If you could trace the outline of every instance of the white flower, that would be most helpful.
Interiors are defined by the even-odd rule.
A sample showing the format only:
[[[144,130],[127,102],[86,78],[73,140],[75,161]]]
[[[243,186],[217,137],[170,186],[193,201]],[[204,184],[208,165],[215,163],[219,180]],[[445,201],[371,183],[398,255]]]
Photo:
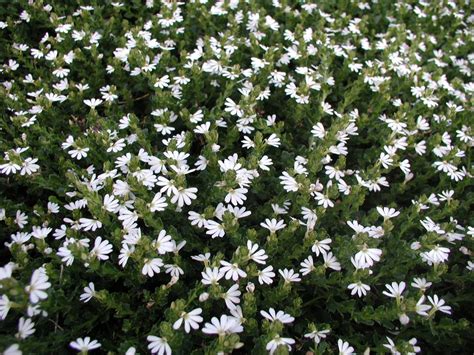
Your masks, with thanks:
[[[434,248],[425,254],[428,260],[430,260],[434,263],[442,263],[448,260],[450,249],[445,247],[442,247],[438,245],[437,244]],[[423,257],[423,252],[422,255]]]
[[[306,338],[313,339],[316,344],[319,344],[321,340],[321,339],[325,339],[330,331],[329,329],[325,329],[325,330],[318,331],[320,330],[315,330],[310,333],[308,333],[304,335]]]
[[[244,278],[247,276],[246,272],[245,272],[239,268],[238,264],[234,263],[232,264],[226,261],[223,260],[220,262],[222,266],[220,270],[220,272],[225,273],[225,278],[228,280],[232,278],[232,280],[237,281],[240,277]]]
[[[18,226],[21,230],[22,229],[27,225],[28,221],[28,216],[23,212],[19,210],[17,210],[15,219],[14,220],[14,221]]]
[[[205,134],[209,133],[209,131],[211,124],[210,122],[206,122],[202,124],[197,126],[193,131],[194,133],[199,134]]]
[[[378,207],[376,208],[378,212],[384,219],[385,220],[389,220],[387,219],[393,218],[399,215],[401,213],[393,208],[382,207]]]
[[[113,248],[111,244],[106,240],[102,240],[102,237],[98,236],[95,240],[94,244],[94,248],[91,250],[90,254],[91,258],[97,257],[98,260],[108,260],[109,258],[108,254],[112,253]]]
[[[41,268],[35,270],[32,275],[29,285],[25,287],[26,292],[28,292],[30,301],[33,304],[37,303],[41,300],[45,300],[48,296],[45,291],[51,287],[51,283],[48,282],[48,277],[45,270],[42,266]]]
[[[326,165],[325,168],[325,172],[327,176],[331,179],[341,180],[345,175],[346,174],[342,171],[329,165]]]
[[[155,258],[151,259],[145,258],[143,267],[142,268],[142,274],[151,277],[156,273],[156,274],[160,273],[160,267],[164,265],[163,264],[162,259],[158,258]]]
[[[221,238],[225,236],[225,232],[223,224],[217,222],[212,220],[206,220],[204,227],[207,229],[206,234],[211,235],[211,239],[212,237],[213,239],[217,237]]]
[[[278,147],[279,147],[281,143],[280,142],[280,138],[278,138],[276,134],[272,133],[266,140],[265,138],[265,143],[271,146]]]
[[[195,330],[199,329],[199,325],[203,320],[203,318],[199,315],[203,312],[201,308],[197,308],[189,312],[182,312],[179,319],[173,324],[173,329],[178,330],[181,326],[184,321],[184,324],[185,332],[188,333],[190,332],[191,328]]]
[[[35,323],[31,321],[30,317],[26,319],[22,317],[19,319],[18,328],[18,332],[15,336],[20,339],[25,339],[34,333],[35,333],[36,329],[34,327]]]
[[[91,231],[89,230],[96,231],[98,228],[99,230],[102,226],[102,224],[99,220],[87,218],[79,218],[80,228],[84,230],[85,231]]]
[[[93,282],[90,282],[89,285],[84,288],[84,294],[83,292],[80,296],[80,301],[85,302],[85,303],[91,300],[96,294],[95,287]]]
[[[19,170],[21,169],[20,165],[10,161],[6,162],[8,163],[2,164],[0,165],[0,169],[3,174],[9,175],[10,173],[14,174]]]
[[[191,223],[191,225],[196,226],[199,228],[201,228],[205,225],[206,221],[205,216],[196,212],[192,211],[189,211],[188,214],[188,219]]]
[[[157,249],[158,253],[162,255],[168,252],[172,252],[173,250],[173,242],[171,236],[167,235],[165,230],[161,230],[156,240],[154,241],[153,246]]]
[[[225,301],[226,305],[229,310],[233,310],[240,301],[241,290],[240,292],[238,284],[235,284],[229,288],[226,293],[222,294],[222,297]]]
[[[387,284],[385,286],[389,291],[390,292],[385,291],[381,292],[388,297],[400,299],[402,294],[405,289],[406,285],[403,281],[399,283],[399,284],[393,281],[391,285]]]
[[[355,220],[353,221],[347,221],[347,225],[351,228],[353,229],[356,234],[356,235],[353,235],[353,238],[358,234],[364,233],[368,232],[369,229],[358,223],[359,222]]]
[[[268,342],[266,346],[266,350],[268,350],[270,355],[274,354],[274,353],[277,349],[280,346],[285,346],[289,352],[290,350],[291,352],[291,347],[295,342],[295,340],[291,338],[287,338],[281,337],[277,334],[272,340]]]
[[[32,159],[34,158],[29,157],[22,162],[22,167],[20,173],[20,175],[30,175],[39,170],[39,165],[35,164],[38,160],[37,158]]]
[[[73,264],[74,260],[74,256],[71,251],[66,247],[64,246],[59,248],[57,254],[61,259],[62,262],[66,263],[66,266],[69,266]],[[66,242],[65,244],[62,245],[66,245]]]
[[[380,261],[380,257],[382,254],[382,250],[375,248],[368,248],[365,244],[362,249],[355,255],[355,259],[356,261],[361,263],[361,264],[369,266],[373,266],[374,262]]]
[[[228,205],[227,208],[227,210],[233,214],[234,214],[235,218],[240,219],[240,218],[244,218],[252,214],[251,213],[251,212],[246,210],[246,208],[245,207],[241,207]]]
[[[82,101],[86,104],[86,105],[93,109],[103,103],[103,100],[99,99],[91,98],[93,99],[87,99]]]
[[[261,169],[265,171],[269,171],[270,170],[269,166],[273,165],[273,162],[271,158],[270,158],[266,155],[265,155],[259,160],[259,164],[258,162],[260,169]]]
[[[285,281],[285,283],[298,282],[302,281],[301,280],[298,273],[295,273],[293,269],[289,269],[289,270],[285,268],[284,270],[280,269],[278,270],[280,275],[282,276]]]
[[[370,291],[370,286],[367,285],[362,283],[360,280],[359,282],[350,284],[347,288],[351,290],[351,295],[353,295],[357,294],[359,298],[360,297],[365,296],[367,293],[367,291]]]
[[[70,154],[72,158],[76,158],[79,160],[85,157],[87,157],[87,153],[90,149],[86,147],[87,148],[79,148],[73,149],[68,152],[68,154]]]
[[[425,296],[422,296],[418,301],[415,307],[415,311],[420,315],[425,316],[427,317],[428,315],[427,311],[432,307],[423,303],[425,300]]]
[[[388,342],[388,344],[383,344],[383,346],[387,348],[390,352],[392,354],[401,355],[401,354],[398,350],[393,341],[393,340],[388,337],[386,337]]]
[[[154,87],[157,87],[161,89],[168,87],[170,82],[169,77],[170,76],[166,75],[162,77],[155,82]]]
[[[190,122],[196,124],[202,120],[204,116],[204,115],[201,109],[194,113],[195,114],[190,115]]]
[[[311,250],[317,255],[315,256],[319,256],[320,253],[324,253],[323,254],[329,251],[330,249],[330,243],[333,241],[329,238],[325,238],[327,239],[320,240],[316,240],[313,245]]]
[[[326,132],[324,127],[320,122],[318,123],[312,127],[311,133],[312,133],[314,137],[321,139],[325,138]]]
[[[112,195],[107,194],[104,196],[103,203],[103,207],[109,212],[115,213],[119,210],[120,206],[119,201]]]
[[[13,344],[4,350],[2,354],[5,355],[22,355],[22,351],[20,349],[18,344]]]
[[[48,213],[53,214],[55,214],[59,212],[59,205],[56,203],[52,202],[48,202],[47,206],[48,212]]]
[[[165,355],[171,355],[172,353],[171,347],[169,345],[166,338],[157,337],[157,336],[156,336],[151,335],[147,336],[147,341],[151,343],[148,344],[148,350],[149,348],[152,354]]]
[[[331,105],[328,103],[324,102],[323,101],[321,105],[324,112],[329,115],[333,115],[334,114],[334,110],[333,110]]]
[[[122,207],[119,211],[119,215],[118,219],[122,221],[124,227],[128,227],[132,226],[134,222],[138,221],[138,215],[136,211],[131,211],[127,208],[126,207]]]
[[[167,206],[166,198],[163,196],[162,196],[160,192],[156,193],[153,199],[149,205],[150,211],[150,212],[163,211],[164,211]]]
[[[211,323],[207,323],[206,322],[202,330],[204,334],[217,335],[221,336],[235,333],[239,333],[243,331],[243,327],[241,325],[240,320],[232,316],[225,315],[221,315],[220,319],[214,316],[211,320]]]
[[[451,314],[451,307],[447,305],[445,305],[445,301],[442,299],[441,299],[436,295],[434,295],[433,298],[430,296],[428,296],[428,299],[431,304],[432,304],[434,312],[435,311],[440,311],[447,314]]]
[[[171,278],[179,279],[180,276],[184,274],[184,270],[182,270],[182,268],[175,264],[166,264],[164,265],[165,271],[166,273],[171,275],[173,277]]]
[[[32,236],[37,239],[45,239],[53,229],[50,228],[34,226],[32,228],[31,236]]]
[[[416,346],[417,343],[417,339],[415,338],[411,338],[408,342],[412,347],[412,349],[413,353],[417,353],[421,352],[421,348],[418,346]]]
[[[301,267],[300,271],[302,274],[304,276],[310,273],[315,269],[314,262],[314,261],[311,255],[310,255],[300,263]]]
[[[322,254],[324,261],[324,267],[332,269],[336,271],[340,271],[341,270],[341,266],[332,252],[327,252],[329,253],[323,252]]]
[[[0,280],[2,280],[13,277],[12,276],[12,274],[13,270],[18,266],[15,264],[16,263],[10,262],[8,263],[2,267],[0,267]]]
[[[179,208],[183,207],[186,203],[186,205],[190,205],[193,199],[196,199],[196,193],[198,189],[193,187],[191,188],[183,188],[179,187],[181,188],[175,188],[173,192],[174,194],[172,198],[171,199],[171,203],[176,204],[177,204]]]
[[[70,347],[80,352],[87,353],[89,350],[93,350],[98,348],[102,345],[96,340],[91,341],[90,337],[86,337],[84,338],[78,338],[74,341],[70,342]]]
[[[298,191],[298,190],[300,186],[296,180],[296,179],[291,176],[286,172],[284,172],[281,174],[283,175],[278,178],[280,179],[284,189],[288,192],[292,191],[294,192]]]
[[[356,353],[354,353],[354,349],[348,342],[341,340],[343,339],[338,339],[338,345],[339,355],[351,355]]]
[[[230,189],[225,197],[225,202],[228,203],[230,202],[231,204],[235,205],[235,206],[244,204],[244,202],[247,198],[247,196],[245,195],[248,191],[248,189],[244,188],[238,188],[236,189]]]
[[[218,162],[221,172],[225,173],[226,172],[230,170],[239,171],[242,167],[242,166],[238,161],[238,154],[234,154],[223,161],[218,160]]]
[[[265,222],[260,223],[260,227],[261,226],[267,229],[272,233],[274,233],[277,231],[286,227],[286,225],[283,220],[277,220],[273,218],[271,220],[267,218],[265,221]]]
[[[313,194],[315,199],[318,203],[318,205],[323,206],[323,208],[334,207],[334,203],[330,200],[328,196],[319,192],[314,192]]]
[[[219,268],[215,267],[211,269],[210,267],[207,267],[204,272],[201,272],[202,278],[201,282],[205,285],[209,285],[218,284],[218,281],[224,276],[224,272],[222,272]]]
[[[248,258],[259,264],[266,264],[266,259],[268,259],[268,255],[265,254],[265,250],[261,249],[259,249],[259,245],[258,244],[254,244],[252,241],[248,240],[247,243],[247,248],[249,252],[248,257]]]
[[[120,180],[118,180],[114,183],[113,187],[113,191],[114,195],[121,196],[125,196],[130,193],[130,187],[128,183],[124,181]]]
[[[228,98],[226,98],[225,103],[225,112],[227,112],[234,116],[242,117],[244,113],[243,111],[238,104],[235,103],[232,99]]]
[[[275,310],[276,309],[270,308],[268,312],[261,310],[260,313],[262,316],[272,322],[277,321],[279,321],[284,324],[291,323],[293,322],[295,318],[288,314],[282,311],[275,312]]]
[[[432,284],[431,282],[427,282],[427,280],[423,278],[414,278],[412,284],[411,282],[411,286],[419,289],[423,292],[425,292]]]
[[[194,255],[196,256],[191,256],[191,259],[201,262],[206,263],[208,263],[210,259],[211,255],[212,254],[208,252],[204,254]]]
[[[268,285],[273,283],[273,278],[275,277],[275,273],[273,271],[273,266],[269,265],[271,266],[267,266],[265,269],[261,270],[258,271],[258,280],[261,285],[263,284],[267,284]]]
[[[3,294],[0,299],[0,320],[4,320],[6,317],[10,309],[12,304],[7,296],[8,295]]]

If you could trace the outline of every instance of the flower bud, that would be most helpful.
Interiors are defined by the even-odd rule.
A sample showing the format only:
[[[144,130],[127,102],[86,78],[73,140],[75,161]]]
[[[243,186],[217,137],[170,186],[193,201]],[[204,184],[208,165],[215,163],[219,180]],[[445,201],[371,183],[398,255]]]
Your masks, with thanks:
[[[200,294],[199,299],[200,302],[204,302],[209,298],[209,294],[207,292],[203,292],[205,293]]]
[[[399,320],[402,325],[406,325],[408,324],[410,320],[408,316],[404,313],[399,316]]]
[[[179,277],[173,276],[172,277],[168,284],[167,285],[168,288],[172,286],[178,282],[179,281]]]
[[[410,173],[406,175],[405,178],[404,182],[406,182],[404,183],[408,182],[413,179],[414,175],[413,173]]]
[[[255,287],[254,283],[250,282],[249,281],[246,287],[247,292],[252,293],[254,292],[255,288]]]

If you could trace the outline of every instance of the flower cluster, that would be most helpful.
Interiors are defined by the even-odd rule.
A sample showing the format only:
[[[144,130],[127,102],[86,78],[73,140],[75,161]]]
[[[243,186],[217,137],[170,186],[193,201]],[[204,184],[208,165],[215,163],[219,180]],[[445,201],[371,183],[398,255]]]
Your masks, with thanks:
[[[147,352],[159,354],[186,353],[227,354],[233,352],[264,354],[306,353],[435,353],[439,346],[461,353],[468,350],[472,321],[473,254],[472,200],[474,135],[472,130],[474,18],[468,0],[428,2],[422,1],[331,1],[163,0],[94,2],[93,6],[53,0],[32,0],[13,3],[0,11],[0,99],[2,103],[0,126],[0,233],[5,247],[0,272],[0,352],[7,354],[105,351],[130,355]]]

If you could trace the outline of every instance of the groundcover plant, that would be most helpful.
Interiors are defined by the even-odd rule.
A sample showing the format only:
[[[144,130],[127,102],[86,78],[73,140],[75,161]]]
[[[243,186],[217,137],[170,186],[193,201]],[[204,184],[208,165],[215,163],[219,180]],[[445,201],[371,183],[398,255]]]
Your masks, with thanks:
[[[0,9],[0,241],[0,350],[5,354],[109,353],[114,354],[269,354],[470,353],[473,348],[473,189],[473,16],[470,1],[348,1],[233,0],[219,1],[62,1],[5,1]]]

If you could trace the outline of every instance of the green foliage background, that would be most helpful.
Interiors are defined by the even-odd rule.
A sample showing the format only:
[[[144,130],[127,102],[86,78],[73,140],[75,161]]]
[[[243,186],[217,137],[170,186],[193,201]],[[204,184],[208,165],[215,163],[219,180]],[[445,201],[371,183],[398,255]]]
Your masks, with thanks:
[[[338,156],[335,167],[371,172],[391,130],[377,119],[381,114],[402,119],[413,127],[419,115],[429,116],[437,112],[410,97],[411,78],[394,77],[375,94],[363,79],[348,69],[351,58],[337,57],[323,49],[315,58],[303,54],[297,66],[317,66],[323,77],[334,76],[335,86],[312,93],[309,105],[301,105],[285,96],[284,88],[276,88],[268,101],[255,101],[255,94],[240,101],[242,108],[247,104],[261,117],[277,113],[277,127],[266,127],[262,120],[257,121],[256,149],[241,149],[241,135],[231,123],[226,130],[213,129],[205,139],[188,133],[185,149],[194,160],[200,153],[210,158],[208,170],[187,176],[186,185],[198,187],[199,193],[190,210],[211,213],[226,194],[211,183],[222,178],[217,161],[237,152],[250,168],[266,153],[274,162],[271,171],[254,180],[245,205],[253,214],[230,229],[225,238],[209,239],[189,224],[186,213],[175,213],[171,208],[155,216],[145,209],[154,194],[131,179],[143,234],[153,239],[163,227],[177,241],[186,240],[186,247],[171,259],[186,272],[175,287],[165,288],[168,278],[163,274],[148,279],[140,273],[139,261],[123,269],[118,266],[116,252],[108,262],[96,262],[85,268],[79,261],[66,268],[55,253],[45,255],[40,244],[29,253],[3,248],[0,253],[3,264],[13,259],[19,266],[14,286],[20,295],[33,270],[45,264],[52,287],[42,306],[49,314],[36,322],[36,333],[20,343],[24,353],[64,354],[70,341],[87,334],[103,343],[100,351],[122,353],[132,346],[145,353],[147,334],[166,336],[175,354],[212,354],[241,340],[245,345],[241,353],[265,354],[265,346],[276,329],[267,329],[259,313],[260,309],[279,308],[297,318],[292,327],[285,327],[285,334],[295,339],[298,354],[310,350],[313,344],[303,337],[310,323],[331,326],[331,337],[316,351],[329,354],[337,336],[349,342],[359,353],[370,347],[376,353],[384,353],[385,335],[406,340],[416,336],[424,354],[469,353],[474,345],[473,318],[474,311],[473,276],[464,266],[470,258],[454,250],[447,263],[434,268],[420,262],[419,254],[410,248],[412,241],[436,242],[418,221],[423,218],[410,201],[452,188],[456,200],[429,211],[430,219],[448,222],[452,216],[462,225],[472,225],[473,189],[470,177],[455,183],[431,167],[432,161],[411,151],[407,153],[415,179],[407,184],[401,171],[394,168],[386,174],[391,186],[376,194],[356,185],[349,196],[340,197],[335,185],[330,194],[336,205],[330,209],[318,208],[318,227],[308,236],[295,220],[273,240],[258,224],[273,215],[270,203],[292,202],[288,215],[297,215],[303,206],[314,204],[309,193],[285,193],[277,176],[291,167],[296,156],[307,156],[310,177],[299,180],[306,188],[318,177],[325,179],[321,161],[332,142],[315,141],[309,128],[319,121],[334,134],[348,122],[346,115],[339,120],[323,114],[320,103],[325,100],[339,112],[360,111],[358,136],[351,137],[348,156]],[[115,48],[125,46],[124,32],[137,33],[148,19],[157,22],[151,11],[137,0],[118,10],[102,1],[87,1],[95,10],[71,18],[78,5],[71,1],[51,1],[54,11],[50,15],[40,9],[46,3],[37,0],[31,9],[31,22],[13,25],[22,9],[29,7],[25,1],[6,2],[0,9],[0,19],[10,24],[0,32],[0,63],[14,56],[20,65],[18,71],[1,73],[3,80],[13,80],[18,101],[11,100],[5,87],[0,88],[0,151],[26,145],[40,161],[41,172],[30,176],[0,176],[0,206],[12,212],[0,229],[0,242],[8,242],[17,229],[12,220],[15,210],[29,211],[30,225],[40,225],[45,221],[58,228],[64,215],[46,215],[46,200],[64,204],[71,200],[65,195],[73,185],[88,202],[88,212],[104,223],[99,235],[105,236],[118,251],[123,232],[117,217],[101,210],[102,196],[78,183],[91,164],[101,171],[113,168],[113,160],[125,153],[106,154],[108,128],[113,131],[122,115],[132,113],[130,132],[138,135],[138,141],[126,149],[136,155],[141,147],[154,156],[165,151],[149,113],[156,107],[166,107],[184,117],[200,108],[211,123],[224,115],[224,99],[239,99],[236,83],[195,69],[177,72],[192,79],[183,89],[182,99],[175,101],[167,91],[154,88],[153,84],[169,67],[182,68],[200,36],[209,44],[209,36],[248,36],[243,26],[237,24],[232,14],[220,17],[209,15],[209,4],[187,3],[183,7],[185,34],[161,32],[158,25],[149,30],[160,42],[170,38],[176,41],[175,50],[165,51],[155,72],[133,77],[121,69],[121,63],[112,55]],[[227,312],[223,302],[197,303],[197,297],[205,290],[201,283],[201,266],[189,257],[208,250],[215,256],[213,262],[241,257],[233,252],[249,239],[263,244],[274,269],[299,266],[316,239],[333,238],[332,250],[345,270],[354,270],[349,258],[357,251],[345,221],[357,219],[363,225],[377,224],[376,206],[390,206],[402,211],[399,217],[384,223],[385,237],[366,242],[384,251],[383,260],[374,266],[374,276],[363,275],[372,291],[362,299],[351,297],[346,285],[357,280],[351,272],[327,272],[321,267],[297,284],[285,286],[281,281],[242,296],[241,304],[246,320],[243,333],[224,344],[197,331],[188,335],[170,328],[186,304],[202,307],[205,315],[217,315]],[[37,117],[38,122],[29,129],[26,141],[21,138],[24,129],[12,119],[10,109],[23,110],[27,96],[20,79],[30,72],[35,77],[34,90],[52,91],[52,67],[14,50],[11,43],[24,43],[36,48],[45,31],[54,34],[57,23],[74,22],[75,27],[102,33],[99,48],[79,49],[69,36],[53,47],[63,54],[72,49],[76,56],[68,78],[71,83],[89,83],[90,89],[83,95],[72,89],[65,104],[52,104],[43,98],[44,111]],[[429,17],[421,20],[409,11],[397,10],[393,1],[372,2],[370,11],[362,11],[351,1],[323,1],[319,5],[327,14],[346,14],[363,19],[360,27],[367,37],[386,32],[396,40],[388,46],[395,48],[406,40],[407,29],[421,38],[427,33],[438,39],[425,53],[438,49],[461,58],[472,52],[472,38],[464,37],[468,45],[454,47],[462,23],[451,16],[440,18],[435,27]],[[384,284],[422,276],[433,282],[430,293],[440,295],[452,308],[452,316],[440,315],[428,320],[414,316],[408,325],[400,328],[397,304],[383,296]],[[312,27],[319,38],[323,38],[324,19],[317,14],[294,17],[272,7],[269,1],[252,1],[238,5],[241,10],[268,14],[299,37],[306,27]],[[257,90],[265,88],[267,75],[274,69],[275,55],[255,44],[239,47],[232,62],[249,68],[251,57],[264,57],[270,64],[251,80]],[[451,126],[433,122],[431,131],[425,133],[429,151],[440,142],[444,130],[452,132],[473,121],[470,108],[455,114]],[[119,101],[90,111],[82,102],[105,85],[114,85]],[[59,147],[69,134],[91,148],[86,160],[74,161]],[[15,341],[16,318],[9,315],[0,325],[0,349]],[[454,80],[459,71],[449,67],[441,70],[425,60],[421,69]],[[83,305],[78,298],[87,282],[94,282],[100,296]],[[143,64],[147,48],[139,42],[128,58],[132,68]],[[388,60],[384,53],[356,50],[352,53],[361,60]],[[279,148],[265,147],[262,138],[276,132],[283,142]],[[266,37],[261,43],[270,46],[283,40],[282,30]],[[193,130],[188,120],[175,121],[176,132]],[[424,9],[434,15],[446,2],[438,1]],[[472,172],[471,150],[466,148],[466,168]],[[394,16],[401,27],[390,29],[387,16]],[[350,18],[336,15],[336,26],[342,27]],[[406,297],[415,304],[419,296],[412,288]],[[280,1],[298,10],[302,1]],[[462,244],[472,251],[472,238],[466,236]],[[211,152],[212,142],[222,146],[218,155]],[[47,244],[56,250],[62,242],[50,239]],[[395,108],[390,102],[399,97],[405,104]],[[107,64],[117,69],[110,75],[103,70]],[[470,5],[458,3],[469,17]],[[112,181],[108,181],[103,191],[112,192]],[[158,4],[152,12],[168,11]],[[411,44],[408,51],[417,52],[416,42]],[[205,49],[205,59],[213,58],[210,50]],[[81,231],[81,235],[92,237],[94,233]],[[78,210],[73,212],[75,218],[83,217]],[[215,79],[221,87],[210,85]],[[131,165],[141,163],[135,157]]]

